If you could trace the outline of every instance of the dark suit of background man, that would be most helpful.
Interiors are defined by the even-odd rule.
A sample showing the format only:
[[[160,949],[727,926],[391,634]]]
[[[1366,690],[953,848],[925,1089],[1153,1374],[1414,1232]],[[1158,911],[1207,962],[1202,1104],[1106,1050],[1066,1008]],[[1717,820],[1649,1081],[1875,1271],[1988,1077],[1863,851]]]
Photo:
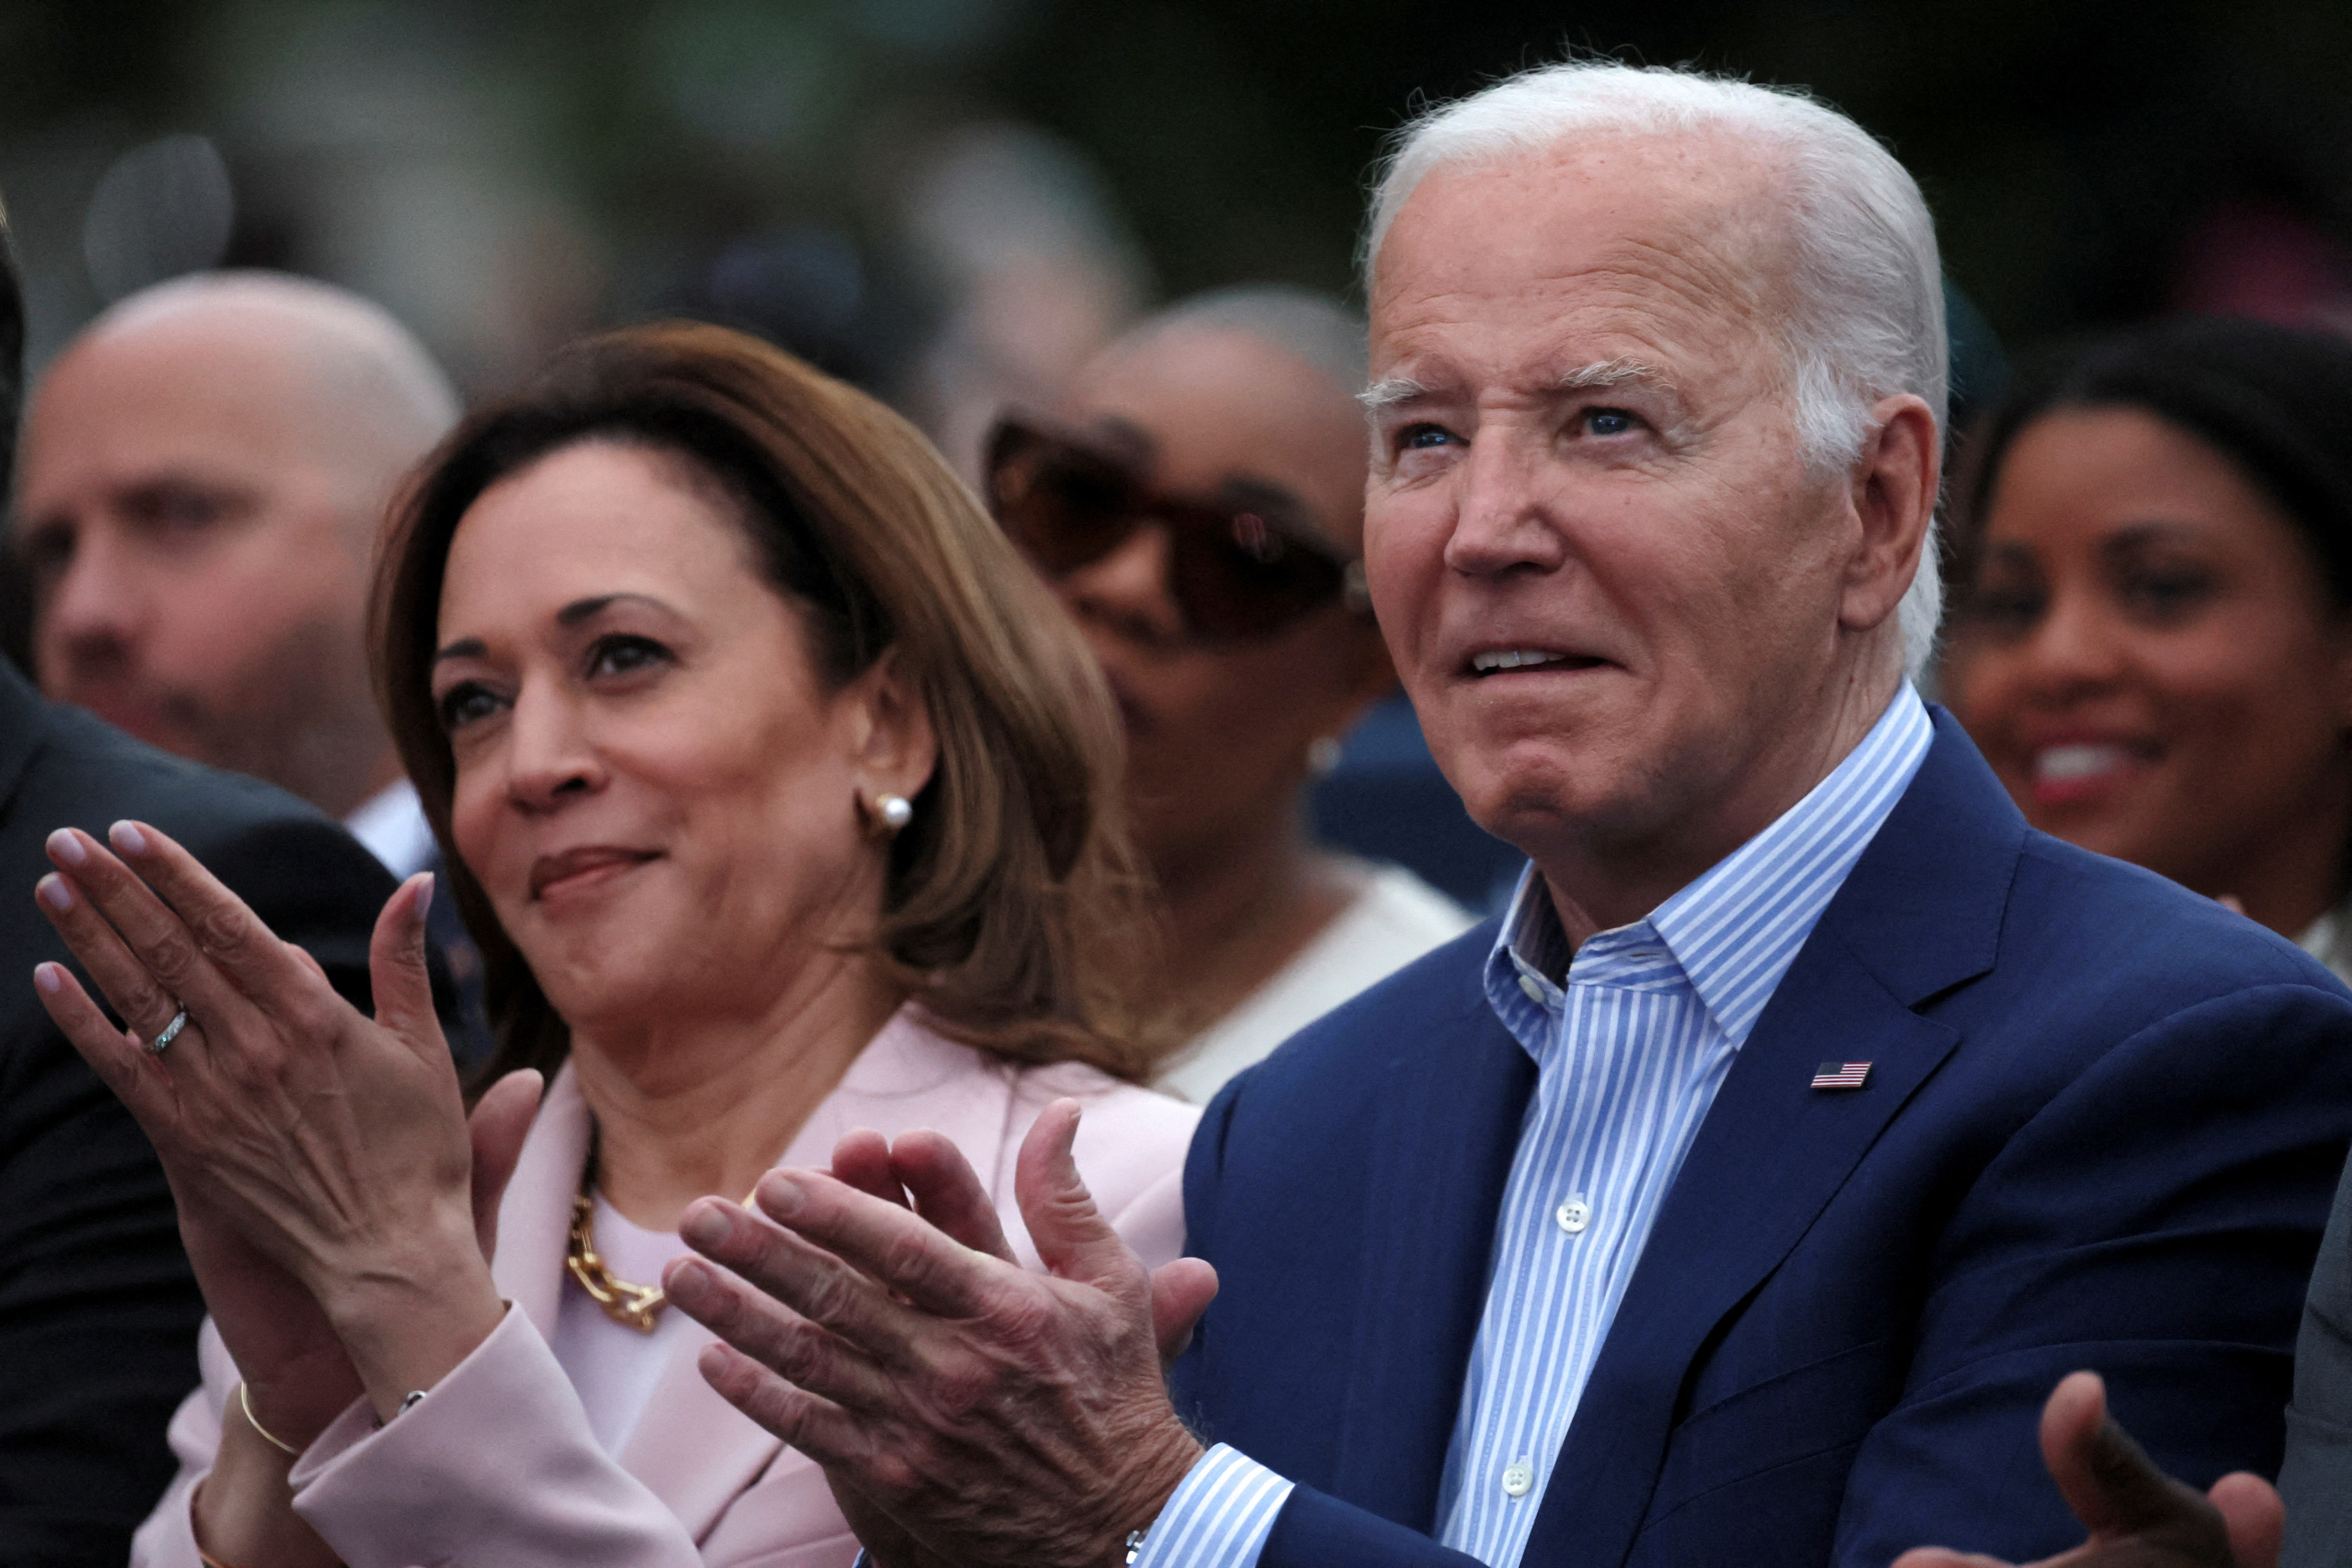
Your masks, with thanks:
[[[703,1201],[688,1234],[824,1332],[697,1268],[673,1268],[674,1296],[773,1370],[721,1357],[714,1382],[824,1465],[882,1562],[1108,1563],[1139,1529],[1139,1565],[1504,1564],[1878,1568],[1919,1542],[2034,1557],[2081,1540],[2035,1451],[2035,1411],[2063,1373],[2104,1372],[2116,1410],[2168,1468],[2200,1485],[2233,1467],[2275,1470],[2298,1308],[2352,1123],[2352,997],[2294,948],[2159,879],[2031,832],[1962,732],[1910,690],[1937,620],[1931,519],[1946,397],[1939,266],[1927,212],[1900,164],[1835,111],[1751,86],[1591,63],[1529,72],[1422,121],[1386,171],[1372,224],[1369,581],[1379,620],[1433,749],[1474,817],[1534,862],[1512,911],[1310,1026],[1208,1108],[1186,1173],[1189,1246],[1223,1281],[1164,1396],[1151,1339],[1201,1302],[1206,1270],[1181,1260],[1152,1282],[1103,1236],[1042,1119],[1024,1206],[1053,1281],[961,1248],[881,1198],[812,1175],[767,1212],[879,1283]],[[955,1212],[929,1150],[893,1163],[935,1216]]]
[[[0,664],[0,1563],[117,1563],[173,1468],[163,1437],[170,1413],[198,1379],[194,1342],[203,1312],[161,1166],[136,1123],[54,1027],[37,1001],[30,971],[41,960],[71,961],[32,899],[49,832],[70,824],[100,835],[117,818],[144,819],[173,834],[255,908],[274,931],[310,951],[343,995],[367,1005],[367,942],[376,911],[396,884],[377,861],[326,817],[276,788],[166,756],[79,711],[46,702],[15,669]],[[5,370],[0,434],[0,490],[5,492],[23,321],[17,279],[0,239],[0,366]]]

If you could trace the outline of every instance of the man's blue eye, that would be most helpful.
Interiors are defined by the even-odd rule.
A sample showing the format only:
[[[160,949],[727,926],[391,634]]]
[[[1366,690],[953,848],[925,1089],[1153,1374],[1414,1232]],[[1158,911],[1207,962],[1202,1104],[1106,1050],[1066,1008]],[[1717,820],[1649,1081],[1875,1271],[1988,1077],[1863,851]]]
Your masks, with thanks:
[[[1632,415],[1626,411],[1602,408],[1587,411],[1585,416],[1587,430],[1597,436],[1612,436],[1627,433],[1633,429],[1636,422]]]
[[[1440,445],[1451,439],[1450,432],[1433,425],[1419,425],[1411,427],[1403,433],[1400,444],[1406,449],[1423,449]]]

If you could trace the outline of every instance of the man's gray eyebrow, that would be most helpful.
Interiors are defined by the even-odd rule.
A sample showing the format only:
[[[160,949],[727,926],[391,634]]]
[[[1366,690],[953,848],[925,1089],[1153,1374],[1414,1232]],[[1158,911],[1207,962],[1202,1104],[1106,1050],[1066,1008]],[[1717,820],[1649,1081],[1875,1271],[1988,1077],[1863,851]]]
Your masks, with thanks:
[[[1358,400],[1369,413],[1376,414],[1387,407],[1427,395],[1430,389],[1423,384],[1408,378],[1391,377],[1373,384],[1358,395]]]
[[[1554,390],[1567,392],[1600,389],[1638,380],[1669,386],[1669,379],[1654,366],[1636,359],[1622,356],[1615,359],[1596,363],[1573,369],[1554,379],[1551,384]]]

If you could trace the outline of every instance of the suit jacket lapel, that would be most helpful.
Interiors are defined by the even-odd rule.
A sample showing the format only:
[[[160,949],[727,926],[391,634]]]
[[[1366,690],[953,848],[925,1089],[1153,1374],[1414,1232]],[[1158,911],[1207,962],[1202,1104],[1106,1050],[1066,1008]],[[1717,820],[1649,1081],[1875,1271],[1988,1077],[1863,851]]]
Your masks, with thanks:
[[[1990,969],[2024,825],[1976,752],[1940,709],[1933,711],[1938,735],[1915,780],[1826,911],[1740,1051],[1678,1174],[1615,1318],[1569,1433],[1529,1542],[1527,1562],[1619,1563],[1642,1522],[1691,1365],[1717,1324],[1775,1268],[1815,1220],[1891,1119],[1958,1044],[1954,1032],[1911,1011],[1921,1000]],[[1816,1065],[1830,1058],[1873,1063],[1862,1089],[1827,1094],[1809,1088]]]
[[[1469,1353],[1487,1289],[1496,1218],[1537,1076],[1533,1062],[1496,1016],[1483,991],[1483,958],[1470,969],[1454,1012],[1432,1033],[1460,1041],[1443,1049],[1399,1052],[1402,1071],[1382,1099],[1383,1115],[1369,1161],[1360,1329],[1347,1377],[1339,1451],[1331,1487],[1334,1495],[1413,1529],[1433,1531],[1445,1458],[1463,1392]]]

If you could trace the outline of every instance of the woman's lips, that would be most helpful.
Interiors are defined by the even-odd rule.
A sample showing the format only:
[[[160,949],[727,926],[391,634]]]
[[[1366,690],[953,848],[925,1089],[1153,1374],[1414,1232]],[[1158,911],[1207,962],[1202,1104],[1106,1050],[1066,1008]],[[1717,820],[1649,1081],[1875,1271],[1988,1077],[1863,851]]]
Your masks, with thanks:
[[[608,847],[593,847],[541,858],[532,864],[530,885],[531,898],[535,900],[564,896],[604,884],[658,857],[655,852]]]
[[[2060,806],[2097,801],[2107,797],[2152,763],[2155,758],[2146,748],[2113,742],[2067,742],[2042,746],[2029,753],[2029,767],[2033,800],[2042,806]]]

